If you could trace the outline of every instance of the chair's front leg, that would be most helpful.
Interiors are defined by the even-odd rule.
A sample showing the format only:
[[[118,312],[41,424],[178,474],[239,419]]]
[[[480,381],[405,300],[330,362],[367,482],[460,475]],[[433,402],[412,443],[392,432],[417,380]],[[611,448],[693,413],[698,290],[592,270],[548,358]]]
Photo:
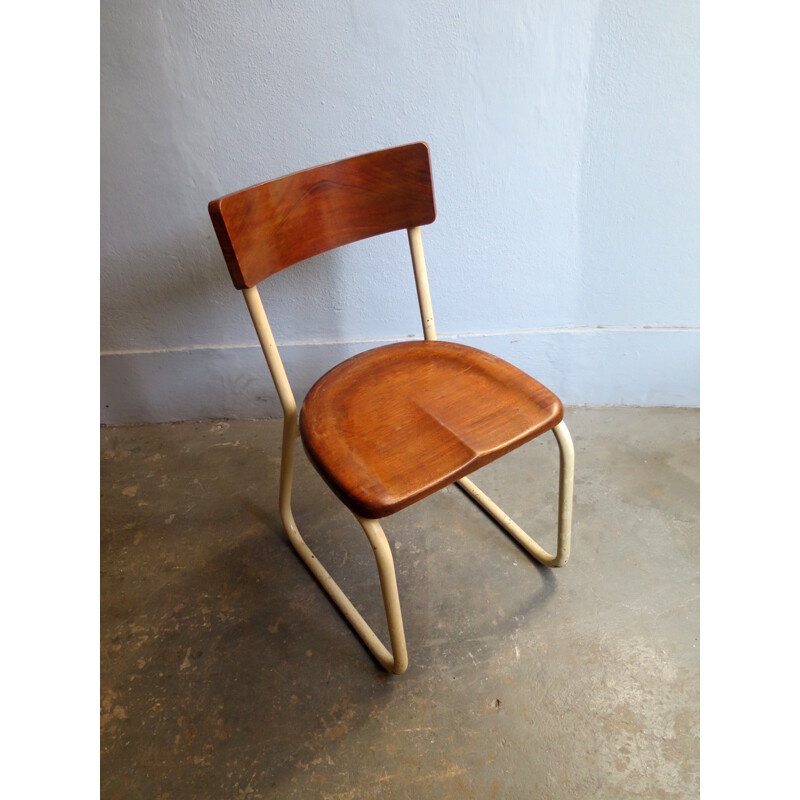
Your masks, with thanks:
[[[551,566],[562,566],[566,564],[570,554],[574,480],[574,446],[569,432],[563,420],[552,430],[559,445],[560,457],[558,531],[558,537],[557,554]]]
[[[408,658],[396,577],[391,549],[381,525],[377,520],[367,519],[355,516],[364,530],[373,549],[378,569],[390,638],[393,658],[385,660],[376,655],[385,667],[396,674],[404,673],[408,665]],[[378,646],[384,651],[383,645],[375,638]],[[370,634],[374,635],[370,629]],[[374,649],[370,647],[374,654]]]
[[[371,652],[383,667],[394,674],[401,674],[407,669],[408,659],[395,573],[391,551],[380,524],[375,520],[366,520],[357,517],[372,546],[377,564],[391,642],[392,653],[386,648],[352,603],[306,544],[293,521],[286,528],[290,541],[304,562]]]
[[[386,648],[349,599],[319,561],[303,539],[296,525],[291,508],[291,492],[295,443],[297,436],[297,424],[295,415],[285,417],[281,466],[280,503],[281,516],[290,541],[298,554],[375,657],[386,670],[400,675],[407,669],[408,659],[392,553],[379,521],[356,517],[366,534],[375,555],[389,630],[392,652]]]
[[[574,448],[570,434],[563,420],[553,430],[559,446],[560,454],[559,501],[558,522],[558,541],[556,554],[552,555],[538,544],[521,528],[490,498],[484,493],[468,478],[463,478],[456,482],[476,504],[480,506],[496,521],[532,556],[545,566],[556,567],[565,565],[570,555],[572,510],[574,475]]]

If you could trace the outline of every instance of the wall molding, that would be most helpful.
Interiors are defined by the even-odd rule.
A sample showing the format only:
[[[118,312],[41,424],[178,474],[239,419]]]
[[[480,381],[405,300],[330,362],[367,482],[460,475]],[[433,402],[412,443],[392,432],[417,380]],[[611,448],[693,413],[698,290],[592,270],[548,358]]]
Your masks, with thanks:
[[[543,328],[494,332],[440,333],[440,339],[460,341],[498,355],[537,378],[570,405],[699,406],[699,328],[679,327],[608,327]],[[282,413],[257,342],[237,345],[195,346],[147,350],[106,351],[101,353],[101,423],[124,424],[216,418],[278,418]],[[278,342],[298,403],[318,377],[341,360],[397,339],[353,339],[349,340]]]

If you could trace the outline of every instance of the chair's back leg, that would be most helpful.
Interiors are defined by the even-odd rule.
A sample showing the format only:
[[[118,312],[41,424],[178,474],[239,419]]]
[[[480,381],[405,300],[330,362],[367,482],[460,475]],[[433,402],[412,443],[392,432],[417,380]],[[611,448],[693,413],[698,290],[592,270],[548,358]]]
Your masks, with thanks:
[[[566,424],[562,421],[552,429],[558,443],[560,454],[559,498],[558,521],[558,541],[556,554],[552,555],[534,540],[516,523],[489,497],[468,478],[461,478],[456,483],[474,502],[480,506],[499,524],[532,556],[542,564],[552,567],[565,566],[570,554],[574,473],[574,447]]]
[[[408,237],[415,277],[418,298],[425,340],[435,341],[437,337],[434,320],[421,233],[420,227],[412,227],[407,229]]]

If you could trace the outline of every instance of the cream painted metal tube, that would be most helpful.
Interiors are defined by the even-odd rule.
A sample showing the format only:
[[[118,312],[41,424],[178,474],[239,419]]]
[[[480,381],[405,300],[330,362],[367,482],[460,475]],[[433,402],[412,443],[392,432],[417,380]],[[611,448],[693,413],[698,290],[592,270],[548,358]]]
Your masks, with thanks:
[[[404,673],[408,665],[408,658],[394,564],[391,550],[382,527],[378,521],[357,517],[356,518],[366,533],[374,552],[379,574],[391,644],[394,655],[384,666],[396,674]],[[383,651],[383,645],[377,642]]]
[[[416,285],[424,336],[426,340],[435,341],[437,337],[434,320],[425,259],[420,228],[416,226],[407,229],[409,243],[413,265]]]
[[[290,540],[298,554],[381,665],[395,674],[403,673],[409,665],[392,554],[380,524],[375,520],[357,519],[364,530],[375,554],[394,657],[381,642],[352,603],[305,543],[294,520],[291,504],[295,444],[298,436],[298,418],[295,400],[257,288],[242,290],[284,412],[279,499],[281,517]]]
[[[392,646],[396,656],[392,655],[365,621],[362,616],[303,540],[293,520],[289,522],[284,516],[284,520],[291,541],[297,552],[365,644],[382,666],[396,675],[404,672],[408,664],[407,654],[392,557],[387,545],[388,554],[381,548],[373,545],[381,584]],[[371,530],[368,535],[371,539],[375,534]]]
[[[558,539],[558,550],[553,566],[564,566],[570,555],[574,481],[574,446],[566,424],[562,421],[552,430],[559,444],[560,456],[559,504]]]
[[[296,414],[296,403],[281,359],[257,287],[243,289],[244,296],[265,357],[278,394],[285,417]]]
[[[574,473],[574,448],[566,424],[562,421],[553,430],[559,445],[560,453],[560,470],[558,536],[557,553],[553,556],[535,541],[504,512],[493,500],[484,493],[468,478],[463,478],[456,482],[463,490],[510,534],[530,555],[546,566],[557,567],[565,565],[569,557],[571,540],[571,525]]]

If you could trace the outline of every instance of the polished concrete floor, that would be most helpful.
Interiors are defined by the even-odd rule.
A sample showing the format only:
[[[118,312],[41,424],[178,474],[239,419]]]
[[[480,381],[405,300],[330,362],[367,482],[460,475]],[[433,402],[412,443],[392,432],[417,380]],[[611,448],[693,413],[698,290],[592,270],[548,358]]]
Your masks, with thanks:
[[[699,796],[699,413],[682,409],[574,408],[565,415],[577,448],[572,558],[562,570],[539,567],[454,486],[385,521],[394,554],[411,664],[404,676],[390,676],[377,665],[293,551],[279,521],[276,502],[280,449],[280,421],[210,421],[102,429],[101,782],[103,800],[205,798],[480,798],[693,798]],[[310,546],[385,639],[386,630],[374,560],[364,535],[299,453],[295,495],[295,517]],[[554,546],[558,460],[555,439],[549,434],[477,473],[475,481],[545,546]]]

